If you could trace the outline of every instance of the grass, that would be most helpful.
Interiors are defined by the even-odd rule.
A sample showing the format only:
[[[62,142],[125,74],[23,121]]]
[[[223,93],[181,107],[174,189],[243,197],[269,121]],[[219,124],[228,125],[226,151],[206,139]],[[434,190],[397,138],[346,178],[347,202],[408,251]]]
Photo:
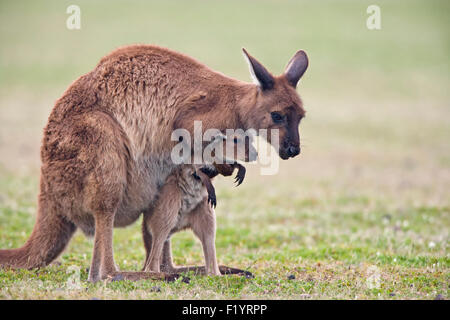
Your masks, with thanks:
[[[88,284],[86,280],[93,243],[78,232],[57,263],[40,270],[0,271],[0,299],[245,299],[429,299],[449,297],[450,157],[448,145],[450,134],[448,101],[450,37],[447,14],[450,8],[448,1],[378,1],[382,14],[382,30],[370,31],[365,28],[367,1],[324,1],[326,5],[303,1],[266,1],[230,1],[232,2],[174,1],[169,3],[136,1],[126,2],[78,1],[82,11],[82,30],[69,32],[65,27],[67,1],[17,2],[0,2],[0,57],[0,248],[13,248],[22,245],[33,228],[39,177],[39,150],[42,128],[54,102],[75,78],[91,69],[103,54],[120,45],[137,42],[156,43],[190,54],[215,69],[243,80],[248,80],[247,68],[239,51],[243,45],[272,71],[280,73],[291,54],[301,48],[309,53],[311,65],[299,87],[308,113],[300,128],[303,148],[301,157],[281,162],[278,175],[261,176],[258,166],[249,165],[246,180],[240,188],[234,188],[230,179],[218,178],[217,236],[216,240],[218,259],[221,264],[248,269],[256,275],[254,279],[235,277],[191,277],[191,283],[151,281]],[[127,228],[116,230],[114,236],[116,261],[123,270],[139,270],[145,260],[139,222]],[[203,264],[201,245],[188,231],[174,235],[173,246],[176,265]]]

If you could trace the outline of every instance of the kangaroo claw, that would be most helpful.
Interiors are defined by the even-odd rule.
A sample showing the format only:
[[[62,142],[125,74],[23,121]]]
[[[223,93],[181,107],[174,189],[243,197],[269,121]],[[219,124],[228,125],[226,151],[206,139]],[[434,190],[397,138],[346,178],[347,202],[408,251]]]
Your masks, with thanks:
[[[217,204],[217,200],[215,196],[210,196],[212,195],[208,196],[208,203],[210,203],[211,207],[215,208]]]
[[[235,186],[240,186],[238,185],[242,184],[243,181],[245,176],[239,174],[239,171],[235,178],[235,182],[237,185]]]

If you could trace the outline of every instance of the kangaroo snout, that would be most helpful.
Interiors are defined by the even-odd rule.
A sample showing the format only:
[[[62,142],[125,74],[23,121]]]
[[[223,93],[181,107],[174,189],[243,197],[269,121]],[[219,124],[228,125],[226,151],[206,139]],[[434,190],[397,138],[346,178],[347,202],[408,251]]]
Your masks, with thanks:
[[[300,146],[289,146],[286,150],[287,155],[292,158],[300,154],[301,151]]]

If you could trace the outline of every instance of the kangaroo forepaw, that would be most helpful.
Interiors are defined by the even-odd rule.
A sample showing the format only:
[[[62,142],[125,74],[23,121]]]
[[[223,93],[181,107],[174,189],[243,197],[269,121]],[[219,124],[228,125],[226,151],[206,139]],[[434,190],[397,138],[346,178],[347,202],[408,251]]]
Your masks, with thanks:
[[[217,204],[217,200],[215,195],[208,195],[208,202],[211,206],[211,207],[215,208]]]
[[[237,186],[239,186],[243,181],[245,177],[245,172],[244,172],[240,170],[240,172],[239,170],[235,178],[236,187]]]

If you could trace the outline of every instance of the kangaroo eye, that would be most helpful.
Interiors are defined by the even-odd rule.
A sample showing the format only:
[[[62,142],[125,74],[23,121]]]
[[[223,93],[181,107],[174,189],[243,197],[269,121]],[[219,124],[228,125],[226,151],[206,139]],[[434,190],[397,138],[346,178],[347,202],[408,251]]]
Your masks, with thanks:
[[[284,116],[281,114],[277,112],[272,112],[271,115],[272,119],[274,123],[280,123],[284,122]]]

